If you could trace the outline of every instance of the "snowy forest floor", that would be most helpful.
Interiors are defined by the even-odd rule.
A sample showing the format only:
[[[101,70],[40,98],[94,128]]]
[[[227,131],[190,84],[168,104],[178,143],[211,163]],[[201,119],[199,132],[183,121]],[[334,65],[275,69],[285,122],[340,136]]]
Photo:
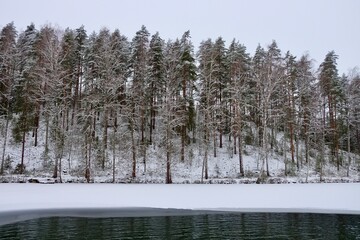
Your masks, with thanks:
[[[263,161],[260,154],[262,150],[258,147],[247,145],[243,146],[243,159],[245,176],[241,177],[239,173],[239,159],[238,154],[233,154],[233,143],[228,141],[228,137],[224,136],[224,143],[222,148],[217,148],[217,157],[213,157],[211,147],[208,161],[209,177],[201,182],[204,153],[203,147],[198,143],[190,144],[186,149],[184,162],[179,161],[179,152],[175,151],[172,158],[171,173],[173,183],[182,184],[202,183],[209,184],[237,184],[242,183],[247,184],[256,182],[260,174]],[[326,160],[323,166],[323,173],[321,177],[316,161],[317,153],[313,151],[308,165],[303,159],[298,170],[295,163],[287,163],[288,174],[285,175],[285,160],[283,148],[283,137],[279,132],[275,148],[269,150],[269,169],[270,177],[265,178],[264,183],[317,183],[322,182],[335,183],[360,182],[360,156],[341,151],[340,153],[343,160],[343,164],[338,171],[334,163]],[[21,153],[21,143],[15,143],[9,134],[9,138],[5,155],[5,174],[0,177],[0,182],[5,183],[35,182],[46,183],[52,183],[59,182],[60,178],[53,179],[54,160],[50,150],[48,161],[44,161],[44,143],[43,138],[39,137],[39,145],[35,147],[31,133],[28,133],[25,150],[24,162],[26,169],[25,174],[14,174],[16,165],[20,163]],[[137,161],[136,178],[131,177],[132,164],[130,151],[128,147],[120,145],[115,156],[116,165],[115,174],[115,183],[165,183],[166,171],[166,153],[162,147],[154,144],[147,147],[146,172],[143,157],[138,156]],[[81,144],[72,144],[66,147],[62,161],[61,180],[66,183],[82,183],[87,181],[84,176],[85,170],[84,162],[81,158]],[[91,166],[91,183],[108,183],[113,181],[112,162],[112,151],[108,151],[104,171],[94,159]],[[352,161],[349,170],[346,163],[349,155]],[[299,143],[299,153],[303,156],[303,146]],[[4,139],[0,139],[1,147]],[[291,155],[286,152],[287,158]]]

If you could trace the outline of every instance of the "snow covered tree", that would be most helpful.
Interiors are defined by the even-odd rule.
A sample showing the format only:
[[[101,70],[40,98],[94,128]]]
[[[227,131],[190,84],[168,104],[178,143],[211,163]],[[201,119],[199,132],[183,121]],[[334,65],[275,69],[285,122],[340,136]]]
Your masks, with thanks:
[[[11,102],[12,98],[11,94],[13,89],[15,80],[16,60],[16,42],[17,32],[15,28],[13,23],[9,23],[1,30],[0,37],[0,121],[5,120],[5,128],[3,137],[4,141],[2,151],[0,174],[4,174],[4,166],[5,156],[7,141],[8,130],[12,112],[11,107]]]
[[[254,121],[257,128],[257,133],[258,131],[257,138],[258,146],[262,146],[263,136],[262,116],[261,107],[261,90],[260,92],[261,79],[264,79],[265,71],[263,70],[265,67],[265,59],[266,53],[264,49],[259,44],[252,59],[252,65],[251,63],[252,69],[253,78],[252,83],[252,89],[255,89],[254,90],[250,92],[254,95],[252,101],[253,101],[252,105],[254,106],[251,110],[251,116],[253,116],[253,121]]]
[[[227,57],[227,60],[229,64],[229,81],[224,92],[228,93],[225,97],[229,107],[229,114],[231,134],[233,135],[234,149],[234,153],[238,154],[240,175],[244,177],[244,168],[242,152],[243,139],[243,130],[245,123],[249,119],[246,119],[246,114],[251,108],[251,97],[252,99],[251,87],[250,60],[249,54],[246,52],[246,48],[234,39],[230,45]]]
[[[66,130],[69,130],[70,118],[70,112],[73,105],[73,100],[72,91],[74,83],[76,83],[77,73],[77,65],[76,50],[75,31],[68,28],[65,31],[63,36],[61,40],[61,48],[60,57],[62,60],[61,64],[62,66],[62,70],[64,75],[62,79],[63,81],[62,98],[64,99],[65,109],[65,122]]]
[[[40,122],[40,116],[44,116],[45,128],[45,152],[44,167],[48,166],[48,156],[50,141],[50,136],[54,147],[54,153],[55,157],[53,178],[57,178],[61,168],[61,160],[63,156],[64,148],[64,138],[66,114],[66,99],[64,91],[67,87],[64,84],[64,79],[66,76],[66,72],[63,68],[62,63],[64,59],[61,53],[61,43],[62,31],[45,25],[40,31],[36,47],[36,51],[38,58],[36,66],[34,70],[34,74],[37,80],[38,90],[35,94],[36,108],[35,123],[35,127],[39,128]],[[55,130],[57,132],[56,137],[52,134]]]
[[[136,176],[136,151],[134,131],[139,131],[140,141],[140,148],[144,163],[144,171],[146,171],[146,141],[145,136],[147,116],[148,104],[145,92],[146,88],[147,79],[148,63],[149,33],[145,26],[142,26],[140,30],[136,34],[132,41],[131,46],[132,51],[130,60],[132,75],[132,80],[128,95],[128,104],[130,104],[130,110],[131,114],[129,117],[130,125],[130,129],[132,137],[132,159],[133,163],[132,176],[134,179]]]
[[[25,31],[21,33],[17,42],[18,55],[18,66],[16,74],[16,83],[14,101],[14,112],[18,114],[16,118],[13,130],[13,135],[16,142],[22,142],[21,160],[19,172],[20,174],[24,173],[25,166],[24,163],[24,158],[26,135],[28,132],[34,128],[35,116],[35,109],[36,103],[33,97],[33,93],[37,90],[39,86],[36,86],[36,78],[34,74],[37,58],[35,46],[38,36],[38,32],[35,28],[35,24],[30,24]]]
[[[180,158],[181,162],[185,162],[185,147],[188,137],[188,132],[189,128],[194,129],[194,119],[195,115],[193,105],[194,107],[194,92],[195,88],[194,83],[196,79],[196,70],[195,59],[193,51],[193,45],[190,39],[190,31],[186,31],[183,35],[180,41],[180,59],[179,64],[177,68],[178,73],[181,80],[181,110],[182,112],[181,117],[183,122],[181,128],[181,149]]]
[[[164,94],[165,74],[164,49],[164,41],[160,38],[159,33],[155,33],[151,38],[149,50],[149,54],[148,63],[150,75],[148,79],[148,83],[146,89],[146,91],[149,96],[147,97],[149,100],[150,121],[149,134],[149,143],[152,144],[153,132],[155,129],[156,110],[162,101],[162,95]]]
[[[73,125],[77,111],[77,109],[81,109],[81,97],[83,81],[84,70],[85,54],[87,42],[87,35],[86,31],[82,25],[81,27],[75,30],[75,38],[76,48],[75,52],[76,66],[76,73],[75,82],[72,86],[73,88],[72,93],[73,91],[72,117],[71,115],[71,125]]]
[[[320,73],[319,78],[319,82],[322,95],[325,101],[324,104],[324,112],[327,105],[327,114],[323,116],[326,117],[322,120],[328,123],[327,135],[326,135],[331,146],[331,150],[332,158],[335,159],[338,171],[340,166],[340,160],[338,155],[339,149],[339,136],[337,122],[337,106],[340,100],[341,96],[340,80],[338,74],[337,65],[336,61],[338,57],[333,50],[326,55],[324,60],[321,64],[319,69]]]
[[[228,74],[226,57],[227,50],[225,47],[225,41],[220,37],[215,40],[212,48],[213,60],[213,77],[216,90],[214,112],[213,111],[215,123],[216,124],[215,128],[219,133],[219,147],[222,148],[223,143],[224,121],[225,100],[224,94],[225,88],[227,83],[226,82],[228,78]],[[216,136],[216,132],[214,132],[214,157],[216,157],[217,140]]]
[[[178,116],[178,110],[181,106],[179,105],[178,98],[180,79],[178,78],[177,69],[180,60],[179,57],[179,53],[180,45],[179,41],[172,42],[170,41],[166,43],[164,50],[164,81],[162,85],[162,96],[161,100],[158,105],[159,107],[159,121],[162,127],[157,131],[160,135],[160,139],[162,139],[160,144],[164,146],[166,163],[166,177],[165,182],[168,184],[172,183],[172,177],[171,170],[174,163],[174,157],[177,152],[176,143],[177,130],[182,123],[182,118]]]
[[[109,108],[110,114],[110,118],[112,119],[113,131],[111,142],[112,142],[112,154],[113,159],[112,163],[113,169],[113,182],[115,182],[116,163],[117,151],[116,153],[117,146],[119,139],[119,134],[124,134],[118,130],[118,118],[123,116],[123,109],[126,102],[126,84],[130,73],[129,68],[130,48],[130,44],[125,36],[120,34],[120,32],[117,28],[110,36],[111,58],[113,63],[111,72],[112,78],[111,82],[112,88],[112,95]]]
[[[278,100],[278,93],[281,89],[284,78],[284,69],[282,65],[282,61],[281,52],[274,40],[268,47],[268,50],[266,51],[264,61],[259,61],[260,63],[259,68],[255,66],[252,76],[254,81],[256,81],[259,88],[259,105],[262,133],[262,149],[261,153],[262,163],[260,177],[257,182],[261,181],[263,173],[266,169],[266,175],[270,177],[268,157],[269,159],[269,144],[272,148],[274,140],[274,133],[278,116],[278,109],[279,105]],[[261,48],[258,48],[259,55],[262,51]],[[272,131],[268,135],[268,130]]]
[[[312,71],[312,61],[310,60],[308,55],[303,55],[296,64],[297,72],[297,76],[296,83],[298,91],[298,113],[297,118],[301,129],[299,136],[304,139],[305,155],[305,162],[309,163],[310,160],[309,155],[310,148],[309,144],[311,132],[310,129],[310,123],[312,120],[312,113],[316,112],[314,104],[316,102],[315,85],[315,81],[316,79]]]
[[[292,164],[295,164],[295,153],[295,145],[297,146],[298,139],[295,137],[297,128],[296,125],[297,124],[296,119],[295,103],[296,99],[296,91],[297,91],[295,82],[297,77],[297,71],[295,57],[288,51],[285,57],[285,70],[284,87],[283,89],[285,97],[283,105],[283,111],[284,119],[283,123],[284,127],[283,128],[289,136],[289,140],[291,161]],[[296,158],[296,162],[298,170],[300,167],[300,163],[298,158]],[[285,168],[285,174],[287,174],[286,166]],[[287,160],[285,160],[285,164],[287,165]],[[282,150],[286,151],[287,149]]]
[[[349,134],[350,134],[348,142],[351,144],[350,149],[354,152],[358,154],[360,154],[360,72],[356,71],[349,76],[350,80],[347,92],[348,99],[349,113]]]
[[[200,102],[199,111],[201,119],[199,126],[203,133],[203,144],[205,149],[204,154],[202,172],[202,178],[208,179],[208,167],[209,149],[211,133],[216,131],[214,129],[214,124],[212,120],[213,106],[214,108],[215,102],[214,102],[216,91],[216,87],[213,80],[213,69],[214,61],[212,52],[213,44],[210,38],[206,41],[201,42],[198,53],[199,65],[200,96]]]

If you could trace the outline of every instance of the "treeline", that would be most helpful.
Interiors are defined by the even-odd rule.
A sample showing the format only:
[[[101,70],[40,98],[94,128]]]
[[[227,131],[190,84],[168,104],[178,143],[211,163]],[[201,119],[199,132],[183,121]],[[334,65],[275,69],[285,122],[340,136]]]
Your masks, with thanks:
[[[242,157],[244,144],[257,146],[261,149],[262,173],[269,176],[268,155],[270,149],[281,148],[285,159],[285,174],[290,163],[299,169],[310,161],[311,151],[316,151],[315,157],[320,170],[326,160],[338,167],[349,166],[351,159],[344,159],[340,153],[342,149],[359,154],[360,144],[360,76],[356,72],[350,76],[339,76],[336,63],[338,56],[331,50],[315,72],[312,62],[308,54],[297,58],[289,52],[282,53],[275,41],[265,48],[258,46],[253,57],[247,52],[245,46],[234,40],[227,47],[222,37],[202,41],[196,54],[188,30],[180,39],[164,41],[157,32],[151,36],[144,25],[131,40],[121,34],[119,30],[112,32],[105,28],[96,33],[88,34],[83,26],[74,30],[68,28],[64,31],[46,25],[38,31],[32,23],[25,31],[18,33],[12,22],[2,29],[0,39],[0,116],[4,127],[2,132],[4,141],[1,163],[1,173],[4,173],[4,162],[9,132],[13,139],[22,146],[21,160],[17,167],[19,174],[25,171],[24,160],[25,143],[31,137],[36,147],[39,138],[44,139],[43,166],[52,164],[55,178],[59,176],[62,160],[70,150],[72,145],[81,149],[85,177],[90,180],[93,165],[103,169],[111,167],[115,176],[117,158],[122,154],[133,161],[131,175],[134,179],[137,174],[137,163],[141,161],[146,172],[147,151],[150,146],[156,145],[163,149],[167,175],[166,182],[171,183],[171,163],[176,158],[182,162],[187,160],[186,148],[191,144],[197,144],[203,149],[203,177],[208,178],[208,159],[210,155],[216,157],[218,149],[222,148],[225,137],[233,143],[233,152],[239,157],[240,175],[245,175]],[[287,141],[280,147],[276,136],[280,132],[285,134]],[[40,127],[44,128],[44,136],[38,136]]]

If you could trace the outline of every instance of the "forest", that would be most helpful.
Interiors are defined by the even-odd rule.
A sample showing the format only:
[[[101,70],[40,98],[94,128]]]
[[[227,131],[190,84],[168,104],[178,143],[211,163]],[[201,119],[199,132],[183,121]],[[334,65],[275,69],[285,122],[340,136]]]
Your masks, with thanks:
[[[293,56],[289,51],[282,52],[274,39],[268,46],[258,46],[254,54],[248,53],[246,47],[234,39],[227,45],[222,37],[202,41],[199,46],[193,47],[189,30],[177,39],[163,40],[158,32],[152,35],[143,25],[131,40],[118,30],[101,29],[97,32],[88,33],[84,27],[63,30],[46,24],[37,30],[33,23],[19,33],[12,22],[2,28],[0,36],[0,93],[1,175],[12,174],[47,173],[61,182],[64,171],[76,171],[89,182],[97,175],[110,174],[113,183],[120,171],[126,171],[131,180],[146,172],[153,151],[157,152],[156,161],[161,162],[164,183],[172,183],[173,167],[177,164],[191,164],[194,153],[201,164],[201,181],[209,179],[209,162],[218,157],[223,148],[227,148],[236,159],[238,178],[246,177],[247,172],[244,161],[247,149],[251,146],[255,148],[259,161],[258,183],[271,176],[269,164],[274,152],[281,157],[284,167],[283,176],[311,167],[320,174],[320,178],[324,176],[324,166],[333,165],[337,170],[346,169],[348,176],[351,166],[360,172],[360,74],[358,70],[340,75],[337,69],[337,54],[331,49],[317,68],[309,55]],[[35,169],[29,166],[26,152],[35,150],[41,152]],[[19,153],[16,157],[9,156],[9,150],[17,148]],[[120,167],[122,161],[126,161],[130,167],[124,169]]]

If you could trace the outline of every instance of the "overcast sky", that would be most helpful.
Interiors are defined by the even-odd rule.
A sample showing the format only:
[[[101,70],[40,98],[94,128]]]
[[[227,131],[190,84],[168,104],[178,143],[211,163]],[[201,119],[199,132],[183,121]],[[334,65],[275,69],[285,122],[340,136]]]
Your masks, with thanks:
[[[349,69],[360,65],[360,0],[100,0],[0,0],[0,28],[13,20],[18,30],[24,30],[32,21],[38,28],[47,23],[65,28],[69,27],[75,29],[83,24],[88,32],[99,31],[103,26],[113,30],[117,28],[131,40],[138,29],[144,24],[152,35],[157,31],[164,40],[180,38],[185,31],[190,30],[193,42],[196,48],[201,41],[210,38],[215,39],[219,36],[223,37],[228,45],[234,37],[247,47],[249,53],[253,55],[257,45],[267,46],[273,39],[277,41],[279,47],[284,53],[288,50],[299,58],[303,54],[307,52],[314,59],[316,68],[323,60],[327,52],[333,50],[339,55],[338,65],[339,73],[347,73]]]

